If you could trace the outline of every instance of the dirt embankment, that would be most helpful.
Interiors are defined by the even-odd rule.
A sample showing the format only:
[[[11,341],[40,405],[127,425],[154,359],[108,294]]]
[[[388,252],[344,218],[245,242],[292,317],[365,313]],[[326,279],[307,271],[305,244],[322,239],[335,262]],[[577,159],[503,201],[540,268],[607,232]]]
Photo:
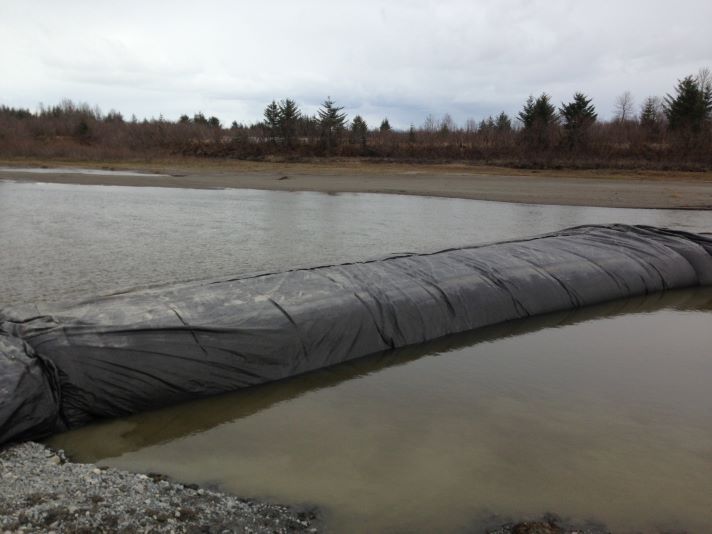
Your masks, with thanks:
[[[511,202],[616,207],[712,209],[712,172],[692,172],[573,170],[533,171],[457,164],[437,165],[415,164],[367,163],[356,161],[341,161],[318,163],[263,163],[236,161],[206,162],[199,160],[169,160],[147,163],[90,164],[71,162],[14,161],[0,162],[0,179],[80,184],[194,188],[239,188],[288,191],[357,192],[423,195]],[[113,175],[111,171],[128,169],[145,172],[137,176]],[[84,174],[79,171],[83,167],[103,169],[106,174]],[[63,172],[49,173],[40,167],[62,167]],[[28,167],[40,168],[37,172],[28,171]],[[11,167],[25,167],[25,173]]]

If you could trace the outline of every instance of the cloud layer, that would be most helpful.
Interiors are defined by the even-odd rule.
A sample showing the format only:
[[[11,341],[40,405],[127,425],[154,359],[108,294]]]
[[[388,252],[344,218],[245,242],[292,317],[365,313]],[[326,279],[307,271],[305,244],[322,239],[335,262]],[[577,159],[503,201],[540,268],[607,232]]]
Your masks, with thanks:
[[[675,3],[600,0],[596,4],[574,0],[368,1],[216,1],[190,2],[132,1],[15,2],[0,4],[0,104],[35,108],[40,101],[50,105],[66,97],[141,117],[176,117],[201,110],[226,122],[259,120],[269,100],[291,97],[310,113],[329,95],[351,114],[360,113],[373,125],[386,115],[396,125],[421,124],[428,113],[441,116],[448,111],[460,124],[470,117],[478,119],[503,110],[515,115],[528,95],[548,91],[558,103],[580,89],[593,97],[601,117],[611,116],[616,96],[629,89],[639,103],[647,96],[670,93],[677,79],[712,64],[709,23],[712,18],[712,3],[707,0],[680,0]]]

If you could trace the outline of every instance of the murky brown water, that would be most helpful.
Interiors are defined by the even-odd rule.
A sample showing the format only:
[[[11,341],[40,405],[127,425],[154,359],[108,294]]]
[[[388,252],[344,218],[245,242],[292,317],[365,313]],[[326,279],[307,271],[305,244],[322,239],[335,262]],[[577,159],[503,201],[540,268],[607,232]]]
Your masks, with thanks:
[[[290,503],[314,503],[326,511],[328,526],[339,532],[455,532],[552,511],[577,521],[596,519],[615,531],[711,530],[712,518],[712,289],[670,293],[521,321],[368,358],[263,387],[97,425],[55,437],[49,443],[64,448],[76,458],[131,470],[167,473],[178,480],[211,485],[243,495]]]
[[[325,511],[329,527],[338,532],[457,532],[552,511],[579,521],[595,518],[616,531],[712,530],[712,289],[658,295],[514,323],[369,358],[271,385],[81,429],[50,440],[76,458],[141,471],[163,472],[183,481],[212,485],[238,494],[282,502],[316,504]],[[373,195],[129,188],[0,182],[0,306],[25,302],[74,300],[127,287],[365,259],[403,251],[418,252],[547,232],[578,224],[619,222],[668,226],[695,231],[712,231],[712,212],[638,210],[504,204],[451,199]]]

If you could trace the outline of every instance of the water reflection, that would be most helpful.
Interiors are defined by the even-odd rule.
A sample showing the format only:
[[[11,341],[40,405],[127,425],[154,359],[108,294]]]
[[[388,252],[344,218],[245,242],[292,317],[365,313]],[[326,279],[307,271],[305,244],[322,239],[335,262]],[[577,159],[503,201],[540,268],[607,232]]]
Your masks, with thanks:
[[[532,235],[579,224],[620,222],[674,227],[694,231],[712,230],[712,211],[644,210],[525,205],[455,199],[373,194],[327,194],[237,190],[198,190],[0,182],[0,303],[0,307],[29,302],[78,301],[95,295],[140,286],[229,276],[257,271],[278,271],[288,268],[358,261],[400,252],[430,252],[446,248]]]
[[[712,474],[712,394],[708,384],[712,377],[711,336],[712,289],[671,292],[518,321],[373,356],[278,383],[93,426],[53,438],[52,445],[65,448],[76,457],[125,468],[163,472],[185,481],[213,484],[238,494],[322,505],[337,531],[456,531],[484,525],[487,517],[536,516],[551,510],[581,520],[599,518],[615,530],[701,529],[712,524],[710,485]]]

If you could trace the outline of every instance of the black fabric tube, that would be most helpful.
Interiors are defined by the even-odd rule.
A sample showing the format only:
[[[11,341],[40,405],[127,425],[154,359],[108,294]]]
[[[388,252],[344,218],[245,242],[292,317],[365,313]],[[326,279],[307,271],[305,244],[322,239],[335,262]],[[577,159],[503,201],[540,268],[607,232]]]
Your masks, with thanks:
[[[65,308],[44,310],[37,307],[0,311],[0,442],[36,437],[101,418],[119,416],[292,376],[347,360],[509,320],[670,289],[712,285],[712,237],[643,226],[608,225],[579,227],[528,239],[421,254],[402,255],[372,261],[177,285],[103,297]]]

